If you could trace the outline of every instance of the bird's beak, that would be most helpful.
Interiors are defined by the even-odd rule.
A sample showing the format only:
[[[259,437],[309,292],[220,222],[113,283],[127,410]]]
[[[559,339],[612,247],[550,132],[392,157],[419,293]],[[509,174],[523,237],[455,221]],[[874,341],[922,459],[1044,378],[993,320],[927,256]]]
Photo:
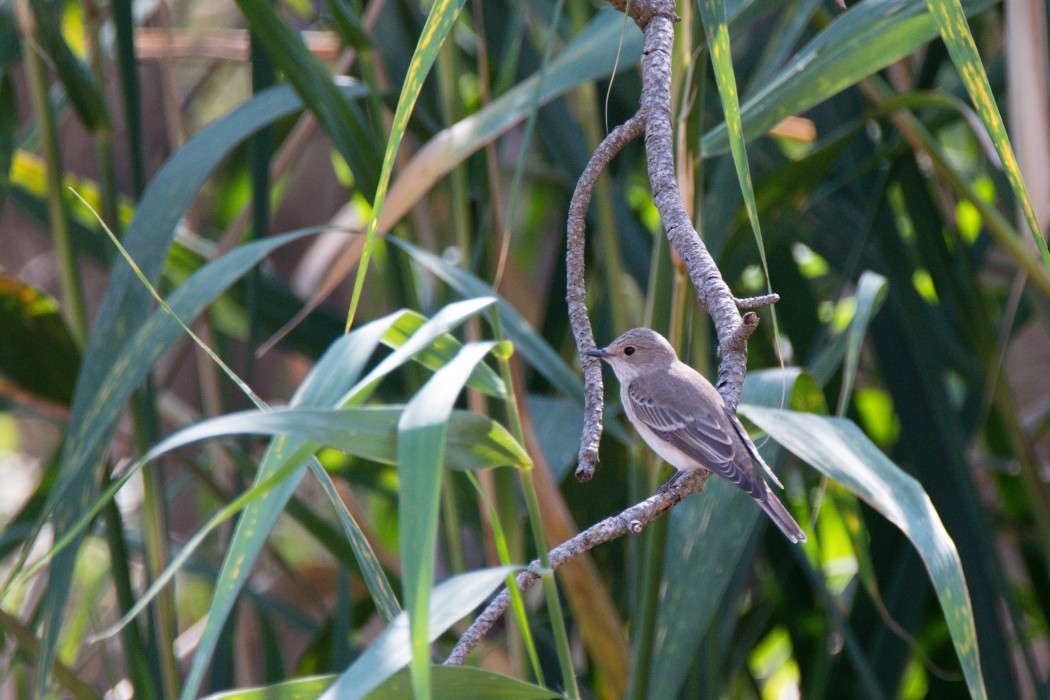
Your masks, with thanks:
[[[586,350],[581,353],[585,355],[602,359],[610,357],[613,355],[604,349],[595,349],[591,350]]]

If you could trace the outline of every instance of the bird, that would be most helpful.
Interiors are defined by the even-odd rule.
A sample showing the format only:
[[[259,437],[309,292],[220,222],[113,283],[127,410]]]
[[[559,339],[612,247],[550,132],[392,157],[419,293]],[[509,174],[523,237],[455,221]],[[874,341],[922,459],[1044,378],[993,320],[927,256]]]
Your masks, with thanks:
[[[757,502],[790,541],[794,543],[806,542],[806,535],[763,478],[760,466],[778,487],[784,488],[762,457],[737,417],[726,408],[723,398],[704,376],[680,360],[671,344],[660,334],[648,328],[636,328],[626,332],[603,349],[585,350],[583,354],[603,360],[610,365],[621,386],[621,401],[628,418],[649,447],[678,471],[666,486],[671,486],[683,473],[700,469],[709,470],[738,487]]]

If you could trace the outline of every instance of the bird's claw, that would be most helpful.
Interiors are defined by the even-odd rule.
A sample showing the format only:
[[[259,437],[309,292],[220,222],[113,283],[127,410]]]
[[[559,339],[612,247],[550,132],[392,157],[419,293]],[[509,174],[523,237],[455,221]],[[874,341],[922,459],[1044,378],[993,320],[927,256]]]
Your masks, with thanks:
[[[660,487],[659,492],[670,494],[673,500],[673,504],[676,505],[682,500],[678,482],[685,473],[684,471],[676,471],[672,477]]]

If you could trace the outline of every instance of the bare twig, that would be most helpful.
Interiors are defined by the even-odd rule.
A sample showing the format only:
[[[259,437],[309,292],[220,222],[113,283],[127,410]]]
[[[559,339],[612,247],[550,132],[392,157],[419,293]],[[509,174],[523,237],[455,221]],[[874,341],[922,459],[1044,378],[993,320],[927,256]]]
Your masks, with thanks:
[[[645,122],[645,111],[641,110],[629,120],[615,129],[599,144],[579,179],[570,204],[567,221],[567,292],[568,312],[580,354],[585,380],[585,422],[576,472],[577,480],[587,482],[593,474],[598,458],[598,447],[602,430],[603,410],[603,388],[600,361],[582,352],[596,347],[591,326],[587,314],[584,272],[585,267],[584,256],[586,225],[585,218],[598,178],[615,155],[628,143],[643,133]]]
[[[746,298],[735,298],[735,302],[738,309],[752,309],[770,305],[777,303],[780,299],[779,294],[772,294]]]
[[[617,514],[597,523],[581,533],[551,550],[549,556],[552,568],[556,569],[602,543],[610,541],[629,533],[638,534],[649,524],[688,495],[702,490],[710,473],[702,471],[684,472],[671,489],[662,489],[649,498]],[[489,605],[461,637],[445,662],[448,666],[461,664],[508,607],[511,598],[505,588]],[[524,592],[539,580],[541,571],[538,561],[534,561],[528,569],[519,574],[516,579],[517,587]]]

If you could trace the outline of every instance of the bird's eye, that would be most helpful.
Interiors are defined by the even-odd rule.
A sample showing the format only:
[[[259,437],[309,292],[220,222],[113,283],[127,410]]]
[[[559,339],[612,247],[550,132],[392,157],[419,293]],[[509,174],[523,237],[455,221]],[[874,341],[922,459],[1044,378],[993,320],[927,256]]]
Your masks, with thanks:
[[[626,356],[630,356],[634,354],[636,349],[632,346],[626,346],[623,351]]]

